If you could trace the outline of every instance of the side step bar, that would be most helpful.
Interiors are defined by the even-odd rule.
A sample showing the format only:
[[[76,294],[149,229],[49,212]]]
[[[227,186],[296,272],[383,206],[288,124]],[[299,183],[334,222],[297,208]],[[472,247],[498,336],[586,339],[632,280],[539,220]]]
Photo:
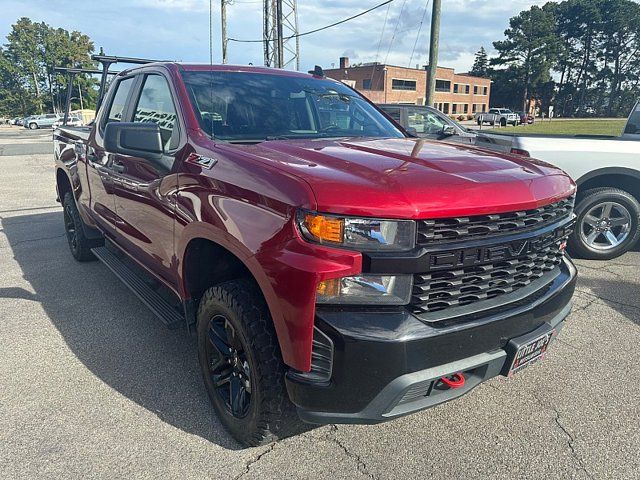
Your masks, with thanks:
[[[152,311],[153,311],[166,327],[170,329],[176,329],[185,325],[184,315],[171,305],[159,294],[155,291],[136,273],[116,254],[111,250],[105,246],[92,249],[93,254],[107,267]]]

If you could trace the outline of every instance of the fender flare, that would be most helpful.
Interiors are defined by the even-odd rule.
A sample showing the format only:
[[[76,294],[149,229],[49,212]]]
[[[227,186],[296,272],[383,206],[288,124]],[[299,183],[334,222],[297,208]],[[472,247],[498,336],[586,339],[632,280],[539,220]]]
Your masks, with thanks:
[[[579,187],[588,181],[601,176],[608,175],[619,175],[631,177],[640,180],[640,170],[635,170],[630,168],[622,167],[605,167],[599,169],[593,170],[585,174],[581,177],[576,180],[576,185]]]

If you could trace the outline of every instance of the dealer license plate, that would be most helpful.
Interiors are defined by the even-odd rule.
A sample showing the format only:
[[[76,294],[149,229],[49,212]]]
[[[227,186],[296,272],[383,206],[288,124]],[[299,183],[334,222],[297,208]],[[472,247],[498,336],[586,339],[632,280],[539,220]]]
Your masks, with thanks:
[[[510,368],[508,372],[509,377],[529,366],[543,359],[550,343],[555,333],[555,329],[548,332],[525,344],[519,347],[515,354]]]

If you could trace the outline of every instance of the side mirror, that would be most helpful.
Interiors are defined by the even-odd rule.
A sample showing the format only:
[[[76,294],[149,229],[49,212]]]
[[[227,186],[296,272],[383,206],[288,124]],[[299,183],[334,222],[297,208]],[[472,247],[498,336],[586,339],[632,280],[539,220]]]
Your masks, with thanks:
[[[418,137],[418,133],[416,129],[413,127],[407,127],[405,130],[410,137]]]
[[[442,131],[442,136],[447,137],[456,135],[456,130],[454,126],[450,125],[444,125]]]
[[[104,136],[105,149],[107,152],[144,158],[153,161],[157,161],[162,158],[163,150],[163,145],[159,127],[156,123],[129,122],[111,122],[106,125]]]

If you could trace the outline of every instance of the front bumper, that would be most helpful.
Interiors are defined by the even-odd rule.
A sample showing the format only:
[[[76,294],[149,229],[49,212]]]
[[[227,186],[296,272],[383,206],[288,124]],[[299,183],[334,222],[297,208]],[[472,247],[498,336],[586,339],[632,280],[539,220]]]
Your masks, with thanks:
[[[508,358],[508,342],[553,329],[559,332],[571,308],[571,298],[575,288],[576,270],[570,260],[565,259],[560,267],[560,272],[546,289],[544,295],[533,295],[530,302],[517,302],[512,308],[491,310],[484,316],[440,326],[426,323],[405,310],[372,311],[368,310],[318,310],[316,314],[316,327],[325,339],[330,339],[331,356],[330,363],[331,377],[325,381],[292,371],[287,374],[286,383],[291,401],[296,405],[300,418],[310,423],[377,423],[427,408],[461,396],[482,382],[501,373]],[[467,379],[463,388],[442,390],[433,387],[440,377],[462,371]]]

